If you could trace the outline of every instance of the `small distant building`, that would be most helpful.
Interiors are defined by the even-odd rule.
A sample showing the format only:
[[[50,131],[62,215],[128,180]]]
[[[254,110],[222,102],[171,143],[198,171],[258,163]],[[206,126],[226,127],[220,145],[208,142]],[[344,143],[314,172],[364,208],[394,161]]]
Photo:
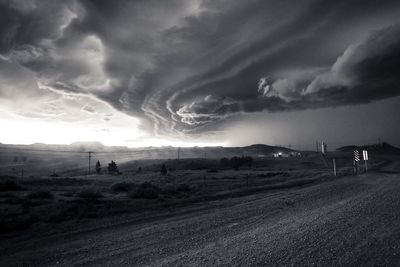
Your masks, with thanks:
[[[283,152],[277,152],[272,154],[272,157],[275,158],[282,158],[297,157],[301,157],[301,153],[296,151],[292,151],[287,153]]]
[[[301,153],[297,151],[291,151],[290,153],[289,151],[289,156],[292,157],[301,157]]]
[[[273,153],[273,158],[288,158],[289,156],[289,154],[288,153],[280,152],[276,152],[278,153]]]

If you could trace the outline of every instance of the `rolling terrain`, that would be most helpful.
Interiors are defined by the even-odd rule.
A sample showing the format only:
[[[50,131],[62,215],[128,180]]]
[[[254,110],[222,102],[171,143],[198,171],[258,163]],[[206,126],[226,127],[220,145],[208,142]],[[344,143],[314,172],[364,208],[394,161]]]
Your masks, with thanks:
[[[1,234],[0,247],[0,266],[57,266],[133,266],[138,265],[161,266],[197,266],[222,265],[226,266],[295,265],[400,265],[400,224],[400,182],[398,150],[383,146],[372,149],[370,171],[365,173],[362,167],[360,175],[353,175],[350,161],[353,148],[346,148],[326,155],[327,166],[318,154],[314,153],[298,158],[254,160],[251,167],[243,166],[236,170],[218,165],[220,162],[183,159],[179,162],[160,160],[142,161],[143,173],[134,173],[139,161],[126,162],[120,166],[123,171],[121,175],[96,175],[65,177],[51,177],[13,178],[15,189],[0,193],[1,211],[14,221],[3,221],[3,226],[16,224],[20,220],[20,228],[7,230]],[[160,164],[172,164],[176,168],[165,176],[158,173]],[[339,171],[338,177],[334,177],[329,162],[336,157]]]
[[[111,266],[149,265],[153,266],[166,265],[202,266],[209,265],[336,265],[398,265],[400,261],[399,249],[400,245],[400,226],[398,222],[400,215],[400,176],[396,174],[380,174],[372,173],[359,176],[352,176],[302,188],[290,189],[274,192],[266,192],[234,199],[210,202],[195,206],[187,207],[171,212],[163,212],[145,221],[134,218],[124,221],[115,221],[108,224],[91,228],[86,226],[79,230],[25,240],[24,236],[2,241],[0,264],[4,266],[27,264],[46,266],[62,265]]]

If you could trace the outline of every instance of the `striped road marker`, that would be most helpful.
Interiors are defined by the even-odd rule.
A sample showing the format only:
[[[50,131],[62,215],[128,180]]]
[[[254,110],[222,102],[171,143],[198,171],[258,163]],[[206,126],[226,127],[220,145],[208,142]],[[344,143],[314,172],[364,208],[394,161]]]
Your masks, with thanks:
[[[360,155],[358,150],[355,150],[354,153],[354,158],[356,162],[359,162],[360,160]]]

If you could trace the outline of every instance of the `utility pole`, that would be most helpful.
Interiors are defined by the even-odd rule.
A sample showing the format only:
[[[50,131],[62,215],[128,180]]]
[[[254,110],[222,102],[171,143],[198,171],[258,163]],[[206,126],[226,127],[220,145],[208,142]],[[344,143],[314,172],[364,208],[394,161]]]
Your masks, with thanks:
[[[322,140],[321,145],[321,150],[322,154],[326,154],[327,150],[326,148],[328,147],[326,145]]]
[[[180,149],[182,148],[178,147],[177,154],[177,158],[179,162],[180,159]]]
[[[316,152],[319,152],[319,142],[320,141],[316,140]]]
[[[90,174],[91,164],[91,156],[93,152],[88,152],[88,174]]]

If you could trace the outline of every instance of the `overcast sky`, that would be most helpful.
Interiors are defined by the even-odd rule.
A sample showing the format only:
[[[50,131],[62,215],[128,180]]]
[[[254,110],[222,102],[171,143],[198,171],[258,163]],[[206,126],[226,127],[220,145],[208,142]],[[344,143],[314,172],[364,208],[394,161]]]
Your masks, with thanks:
[[[324,140],[332,146],[351,143],[373,143],[379,138],[400,146],[400,1],[345,0],[341,1],[313,0],[157,0],[114,0],[73,0],[69,1],[41,0],[0,0],[0,143],[70,143],[76,141],[100,141],[108,145],[147,146],[170,145],[247,145],[255,143],[290,145],[301,148],[314,145],[316,139]]]

